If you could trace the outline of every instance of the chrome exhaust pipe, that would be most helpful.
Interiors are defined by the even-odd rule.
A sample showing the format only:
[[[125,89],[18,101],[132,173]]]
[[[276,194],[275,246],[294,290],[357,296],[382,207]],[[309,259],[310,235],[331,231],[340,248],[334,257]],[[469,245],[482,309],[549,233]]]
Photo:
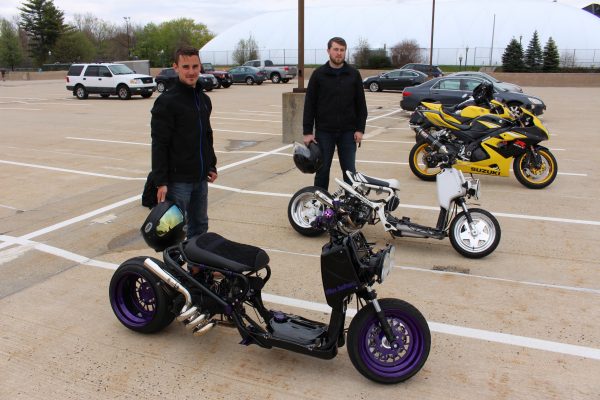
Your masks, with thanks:
[[[182,294],[185,299],[185,303],[181,310],[179,315],[176,317],[178,321],[182,322],[190,329],[194,330],[194,334],[199,336],[196,332],[203,331],[200,336],[214,326],[214,323],[210,328],[206,328],[206,320],[209,316],[200,312],[199,312],[197,307],[193,306],[191,294],[189,292],[181,283],[168,272],[163,269],[155,262],[149,258],[145,258],[143,266],[175,290]]]
[[[424,129],[418,126],[414,128],[414,129],[419,136],[424,140],[430,144],[436,150],[443,154],[447,154],[448,152],[447,148],[440,142],[436,138],[431,135]]]

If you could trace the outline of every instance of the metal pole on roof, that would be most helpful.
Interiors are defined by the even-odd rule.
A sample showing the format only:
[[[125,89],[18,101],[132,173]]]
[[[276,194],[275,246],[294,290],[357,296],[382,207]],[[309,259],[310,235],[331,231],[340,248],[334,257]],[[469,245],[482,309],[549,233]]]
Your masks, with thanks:
[[[432,0],[432,13],[431,32],[430,49],[430,53],[429,62],[430,68],[432,71],[433,62],[432,64],[433,52],[433,48],[434,30],[435,10],[435,0]]]

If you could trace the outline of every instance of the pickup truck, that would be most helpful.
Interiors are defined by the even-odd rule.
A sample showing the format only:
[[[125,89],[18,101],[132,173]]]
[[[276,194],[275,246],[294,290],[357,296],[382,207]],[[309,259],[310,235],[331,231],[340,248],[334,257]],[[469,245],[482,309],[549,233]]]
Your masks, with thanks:
[[[265,71],[267,78],[271,80],[274,83],[287,83],[291,79],[295,77],[297,73],[297,66],[276,65],[275,66],[271,60],[250,60],[243,64],[243,66],[251,66],[259,68]]]

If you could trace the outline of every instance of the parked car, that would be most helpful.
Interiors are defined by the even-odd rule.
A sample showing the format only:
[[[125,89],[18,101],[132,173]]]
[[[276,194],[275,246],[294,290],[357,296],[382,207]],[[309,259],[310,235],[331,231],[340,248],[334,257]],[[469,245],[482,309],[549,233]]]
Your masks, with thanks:
[[[427,75],[419,71],[406,69],[404,70],[398,69],[383,73],[379,74],[381,75],[368,77],[363,80],[363,84],[364,88],[369,90],[372,92],[376,92],[384,90],[401,90],[408,86],[412,86],[420,84],[427,80]]]
[[[291,79],[295,77],[297,73],[297,66],[276,65],[270,60],[249,60],[242,65],[245,66],[252,66],[264,70],[267,76],[267,79],[269,79],[274,83],[287,83]]]
[[[88,98],[88,94],[100,94],[101,97],[106,98],[112,95],[117,95],[122,100],[130,99],[132,95],[140,95],[144,98],[149,98],[156,89],[156,85],[152,76],[140,74],[136,73],[124,64],[110,63],[98,63],[94,64],[72,64],[69,68],[66,78],[66,89],[72,91],[73,95],[82,100]]]
[[[462,72],[457,72],[447,75],[450,76],[469,76],[478,77],[483,79],[497,86],[510,91],[522,93],[523,91],[521,87],[515,84],[510,83],[501,81],[490,75],[483,72],[475,71],[460,71]]]
[[[423,101],[441,103],[446,106],[456,105],[471,96],[474,88],[486,80],[476,77],[467,77],[447,76],[449,77],[435,78],[417,86],[408,87],[403,90],[403,96],[400,105],[404,110],[413,111]],[[509,91],[493,84],[494,88],[494,98],[499,101],[505,102],[510,109],[516,112],[520,111],[519,107],[526,107],[532,110],[535,115],[541,115],[547,107],[542,100],[537,97],[522,93]]]
[[[158,93],[169,89],[179,78],[177,72],[172,68],[163,68],[155,78]],[[217,78],[210,74],[200,74],[197,83],[201,85],[202,89],[206,91],[212,91],[216,87],[218,83]]]
[[[409,63],[399,68],[402,69],[407,69],[416,70],[424,73],[428,76],[433,77],[438,77],[443,76],[443,72],[437,65],[433,65],[418,63]]]
[[[202,63],[202,67],[201,72],[204,74],[210,74],[214,76],[217,80],[217,84],[216,88],[229,88],[233,82],[230,74],[226,71],[219,70],[215,70],[212,63]]]
[[[251,85],[255,84],[260,85],[263,83],[266,78],[266,73],[258,68],[249,66],[240,66],[229,69],[229,73],[232,77],[233,83],[246,83],[247,85]]]

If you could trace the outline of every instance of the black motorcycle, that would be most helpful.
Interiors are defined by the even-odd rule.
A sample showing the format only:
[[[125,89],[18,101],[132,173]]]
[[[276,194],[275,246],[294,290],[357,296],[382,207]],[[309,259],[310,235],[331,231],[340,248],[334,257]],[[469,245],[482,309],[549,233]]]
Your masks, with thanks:
[[[261,292],[271,275],[268,255],[260,248],[230,241],[214,233],[207,233],[167,248],[163,253],[163,261],[147,257],[136,257],[122,263],[112,277],[109,289],[111,307],[120,322],[129,329],[143,333],[150,333],[162,330],[176,318],[198,337],[218,325],[238,328],[244,345],[255,344],[265,348],[276,347],[324,359],[335,358],[339,348],[348,342],[348,354],[355,368],[366,377],[379,383],[398,383],[411,377],[422,368],[429,354],[431,338],[428,324],[420,312],[407,302],[392,298],[378,299],[372,287],[376,282],[382,283],[391,271],[394,255],[393,245],[374,252],[374,244],[368,243],[361,231],[346,233],[340,226],[343,212],[329,208],[314,223],[330,231],[330,239],[321,250],[321,272],[326,301],[332,309],[329,325],[309,320],[299,316],[269,309],[262,303]],[[355,295],[358,311],[346,330],[345,325],[347,307]],[[255,319],[250,316],[246,309],[252,309]]]

